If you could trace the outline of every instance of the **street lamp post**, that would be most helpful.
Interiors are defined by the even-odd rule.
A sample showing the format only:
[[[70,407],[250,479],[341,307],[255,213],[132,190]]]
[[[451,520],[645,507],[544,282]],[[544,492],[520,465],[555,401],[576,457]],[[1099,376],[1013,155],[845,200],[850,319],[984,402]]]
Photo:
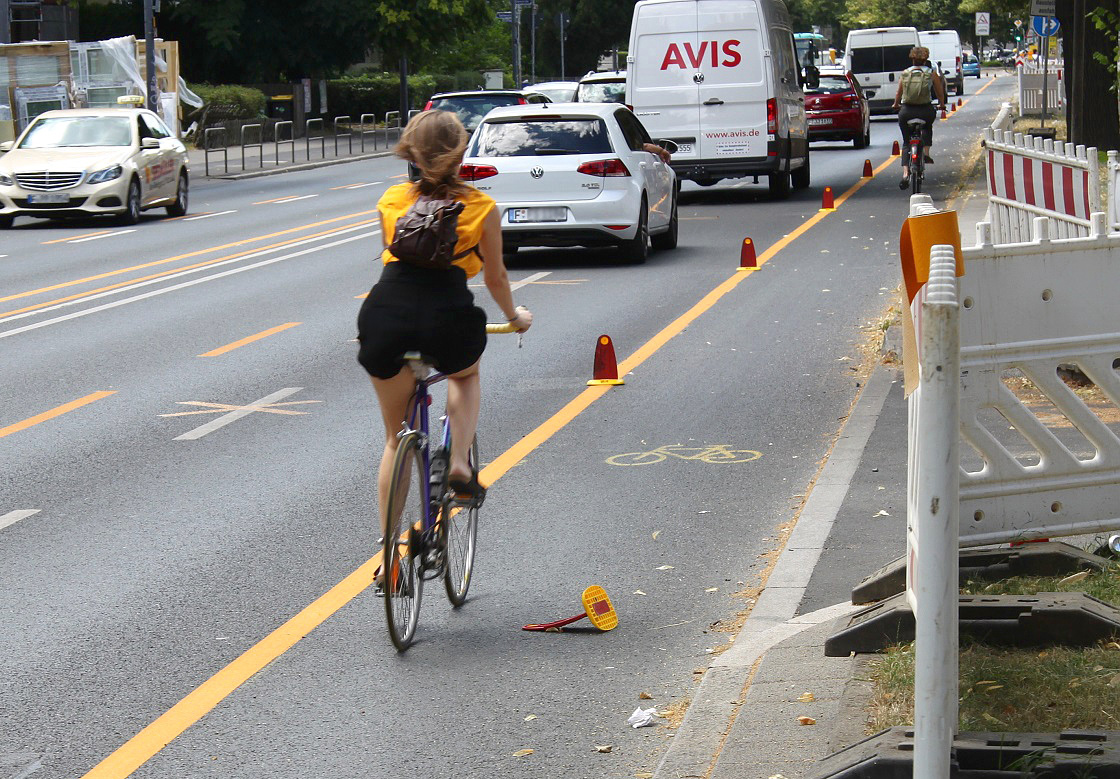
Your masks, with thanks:
[[[560,62],[561,80],[566,80],[565,53],[565,40],[566,36],[565,31],[565,15],[562,11],[559,15],[560,39]]]
[[[158,112],[157,102],[158,84],[155,63],[154,0],[144,0],[145,49],[145,64],[147,80],[147,86],[146,107],[153,112]]]

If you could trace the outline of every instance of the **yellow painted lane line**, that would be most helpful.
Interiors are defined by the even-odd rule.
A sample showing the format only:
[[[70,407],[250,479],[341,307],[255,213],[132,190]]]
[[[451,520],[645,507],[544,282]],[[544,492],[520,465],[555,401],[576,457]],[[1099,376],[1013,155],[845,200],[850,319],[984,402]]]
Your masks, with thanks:
[[[361,226],[378,223],[378,219],[369,219],[319,232],[301,236],[269,245],[258,247],[192,264],[164,270],[157,273],[136,277],[120,282],[94,289],[0,313],[0,319],[10,316],[37,310],[94,295],[146,281],[224,262],[242,257],[289,246],[303,241],[332,235]],[[0,298],[0,303],[5,299]]]
[[[78,235],[41,242],[41,245],[49,245],[68,242],[78,239],[95,237],[107,234],[112,231],[105,230],[92,233]]]
[[[62,405],[6,427],[0,428],[0,438],[22,431],[96,401],[114,394],[117,391],[99,391]]]
[[[81,779],[125,779],[252,677],[324,622],[371,584],[382,557],[378,553],[300,612],[218,672],[89,771]],[[480,471],[479,480],[490,486],[568,424],[612,388],[607,386],[587,387],[555,414],[500,455]],[[618,367],[625,372],[640,364],[744,279],[753,274],[738,272],[639,349]],[[832,210],[818,212],[758,257],[760,266],[830,214]],[[837,207],[872,179],[862,178],[835,201]],[[896,159],[892,155],[872,173],[877,176]]]
[[[377,213],[376,209],[372,209],[323,220],[271,233],[194,251],[163,259],[106,272],[99,274],[11,295],[0,297],[0,303],[15,299],[23,298],[131,272],[208,254],[303,231],[354,218],[364,217]]]
[[[197,357],[213,357],[222,355],[246,345],[265,338],[288,329],[303,324],[300,322],[290,322],[269,329],[199,355]]]
[[[986,83],[984,84],[971,95],[963,99],[961,105],[956,111],[959,111],[965,107],[973,97],[977,96],[994,83],[995,83],[995,79],[991,79]],[[957,112],[947,112],[945,118],[939,119],[939,121],[947,121]]]

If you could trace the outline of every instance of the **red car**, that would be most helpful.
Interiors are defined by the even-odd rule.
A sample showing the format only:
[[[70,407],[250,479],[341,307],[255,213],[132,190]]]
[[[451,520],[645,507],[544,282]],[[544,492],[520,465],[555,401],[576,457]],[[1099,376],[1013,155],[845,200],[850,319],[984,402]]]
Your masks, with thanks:
[[[852,73],[821,73],[819,87],[805,90],[805,104],[808,127],[809,141],[838,140],[852,140],[856,149],[862,149],[870,144],[870,109],[862,90]]]

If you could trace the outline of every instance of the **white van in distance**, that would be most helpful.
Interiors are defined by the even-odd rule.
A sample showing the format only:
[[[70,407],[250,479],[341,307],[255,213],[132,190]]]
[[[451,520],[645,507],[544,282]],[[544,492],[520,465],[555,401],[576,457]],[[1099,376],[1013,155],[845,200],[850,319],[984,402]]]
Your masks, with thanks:
[[[964,77],[962,68],[963,56],[963,50],[958,32],[954,30],[919,31],[920,44],[930,50],[929,60],[935,67],[939,68],[945,80],[946,92],[951,88],[955,90],[955,95],[960,96],[964,94]]]
[[[855,74],[868,100],[872,115],[895,113],[892,106],[896,92],[899,74],[910,66],[909,51],[919,45],[918,31],[913,27],[889,27],[885,28],[853,30],[849,32],[844,57],[844,68]]]
[[[627,99],[653,139],[669,139],[678,145],[670,163],[679,176],[707,186],[726,178],[767,175],[772,196],[787,197],[791,187],[805,189],[810,183],[809,151],[803,93],[788,12],[783,0],[642,0],[635,5],[627,61]]]

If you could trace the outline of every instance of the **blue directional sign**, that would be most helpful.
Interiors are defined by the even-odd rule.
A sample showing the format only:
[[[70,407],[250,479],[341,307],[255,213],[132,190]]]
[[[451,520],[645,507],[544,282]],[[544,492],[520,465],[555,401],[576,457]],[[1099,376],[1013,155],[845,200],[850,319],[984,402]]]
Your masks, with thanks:
[[[512,11],[498,11],[496,15],[497,15],[498,20],[510,23],[512,22]]]
[[[1035,33],[1041,37],[1048,37],[1056,35],[1060,28],[1060,24],[1057,18],[1053,17],[1039,16],[1032,16],[1031,21],[1031,26]]]

